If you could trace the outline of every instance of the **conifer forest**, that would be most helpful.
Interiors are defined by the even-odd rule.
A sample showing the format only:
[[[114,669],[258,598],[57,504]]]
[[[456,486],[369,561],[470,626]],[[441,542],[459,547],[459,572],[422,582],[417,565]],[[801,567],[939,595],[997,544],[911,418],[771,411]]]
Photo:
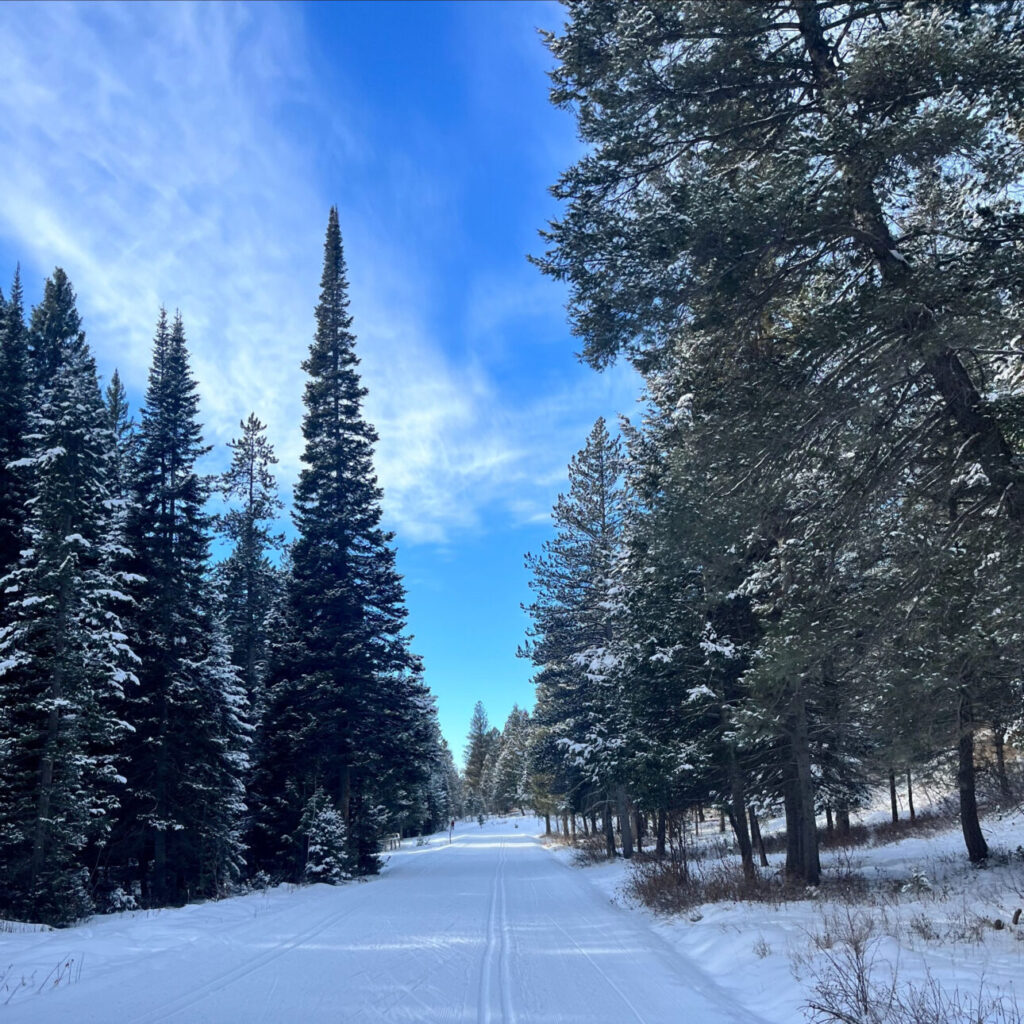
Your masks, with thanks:
[[[435,706],[405,633],[404,588],[394,566],[393,536],[381,528],[380,492],[372,468],[373,427],[365,421],[339,221],[331,209],[313,342],[305,363],[304,467],[294,493],[295,542],[287,547],[274,526],[282,508],[270,469],[277,460],[265,426],[254,413],[240,424],[227,472],[211,480],[195,467],[206,451],[183,318],[158,311],[144,408],[134,420],[116,369],[102,390],[69,280],[57,267],[28,318],[17,272],[2,307],[2,444],[0,549],[4,572],[0,645],[0,915],[65,924],[99,910],[165,905],[225,894],[254,879],[333,882],[376,871],[381,834],[438,829],[454,812],[459,776],[437,725]],[[229,553],[214,561],[210,546],[219,536]],[[212,493],[223,496],[224,513],[207,511]]]
[[[1022,726],[1024,462],[1024,211],[1024,9],[1017,3],[678,3],[638,7],[585,0],[569,3],[566,31],[545,36],[556,62],[551,99],[573,113],[587,151],[553,186],[564,212],[544,230],[538,268],[569,286],[571,323],[586,362],[599,371],[618,359],[631,361],[647,385],[644,411],[624,417],[618,430],[599,419],[569,465],[569,485],[553,509],[551,538],[526,560],[532,579],[531,632],[519,653],[535,666],[536,701],[525,746],[517,713],[499,734],[474,717],[466,769],[467,794],[507,806],[512,793],[495,762],[525,748],[524,801],[550,815],[574,816],[628,856],[646,831],[663,854],[668,824],[703,806],[723,811],[749,877],[759,854],[759,815],[778,807],[785,813],[786,875],[807,885],[819,882],[818,818],[842,835],[872,789],[889,788],[894,820],[905,797],[913,814],[913,778],[942,776],[956,794],[966,857],[980,863],[989,853],[978,819],[978,778],[1009,803],[1017,791],[1005,751]]]
[[[1023,871],[1024,727],[1024,4],[1016,0],[670,0],[565,0],[556,30],[541,32],[551,102],[576,132],[525,266],[535,284],[562,291],[577,357],[592,375],[628,372],[641,395],[632,406],[579,417],[574,445],[555,454],[566,473],[544,493],[540,543],[523,544],[521,623],[506,652],[534,696],[514,703],[482,672],[464,750],[451,751],[436,707],[445,681],[417,651],[386,490],[378,480],[381,440],[369,419],[338,206],[329,211],[311,342],[294,348],[304,376],[301,472],[282,489],[274,441],[285,429],[249,407],[212,475],[186,310],[157,309],[145,396],[134,408],[117,368],[97,365],[69,274],[55,267],[39,295],[27,295],[15,266],[0,301],[0,920],[66,927],[99,914],[170,907],[323,883],[376,879],[365,900],[396,901],[373,955],[424,948],[414,914],[454,929],[456,898],[481,894],[478,963],[456,941],[430,971],[396,988],[425,993],[423,1018],[376,1016],[377,989],[354,1019],[596,1020],[769,1021],[704,983],[641,979],[630,951],[644,947],[601,896],[590,908],[620,965],[608,967],[572,922],[582,883],[529,866],[561,843],[603,865],[628,860],[636,902],[701,918],[707,903],[810,901],[837,892],[837,858],[873,814],[901,828],[942,811],[965,893],[984,870]],[[875,1013],[881,989],[841,966],[833,939],[808,1019],[873,1024],[1024,1019],[957,1000],[925,986],[914,990],[935,1014]],[[521,929],[595,973],[568,1010],[542,1014],[565,979],[526,967],[532,946]],[[728,896],[691,895],[712,828],[735,871]],[[489,494],[436,547],[480,542]],[[672,1017],[677,982],[712,1008]],[[918,873],[891,886],[894,902],[919,883]],[[452,612],[449,628],[468,642],[474,629]],[[436,465],[469,452],[439,443]],[[496,407],[489,430],[520,421]],[[1000,886],[1022,900],[1024,874]],[[548,367],[526,367],[540,390]],[[991,931],[1010,931],[1004,906]]]

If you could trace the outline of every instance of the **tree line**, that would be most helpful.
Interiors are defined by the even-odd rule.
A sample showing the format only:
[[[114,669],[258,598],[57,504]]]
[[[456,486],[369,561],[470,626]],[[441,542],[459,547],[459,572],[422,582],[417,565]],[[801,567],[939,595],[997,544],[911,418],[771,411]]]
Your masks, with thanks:
[[[977,772],[982,753],[1004,798],[1012,787],[1005,749],[1021,727],[1024,488],[1024,207],[1024,9],[1013,3],[797,0],[742,4],[691,0],[651,5],[571,0],[564,30],[551,35],[553,103],[572,112],[587,150],[552,188],[563,209],[546,231],[540,270],[569,285],[571,321],[585,360],[598,370],[626,357],[646,381],[644,413],[614,438],[600,420],[570,467],[569,488],[554,510],[554,537],[526,561],[533,577],[532,633],[522,652],[533,660],[537,695],[530,758],[533,786],[566,813],[617,812],[627,848],[631,807],[655,823],[662,848],[666,815],[709,803],[724,809],[747,871],[754,874],[759,812],[785,810],[788,877],[813,885],[819,878],[818,815],[841,832],[872,786],[888,782],[896,814],[896,787],[920,770],[954,779],[966,849],[973,862],[989,854],[978,816]]]
[[[207,452],[182,316],[159,312],[145,398],[136,423],[117,371],[102,390],[68,276],[58,267],[26,319],[20,275],[0,303],[0,776],[0,915],[63,924],[100,909],[173,904],[271,881],[333,881],[376,870],[380,833],[438,828],[451,815],[460,783],[417,657],[408,644],[404,586],[395,566],[393,535],[381,527],[381,494],[371,465],[376,434],[365,418],[337,209],[331,208],[314,338],[306,360],[303,467],[295,489],[292,544],[274,529],[281,512],[266,425],[251,413],[230,445],[230,466],[220,477],[204,476],[197,467]],[[219,535],[227,556],[214,562],[210,545]],[[223,498],[224,513],[209,511],[213,495]]]

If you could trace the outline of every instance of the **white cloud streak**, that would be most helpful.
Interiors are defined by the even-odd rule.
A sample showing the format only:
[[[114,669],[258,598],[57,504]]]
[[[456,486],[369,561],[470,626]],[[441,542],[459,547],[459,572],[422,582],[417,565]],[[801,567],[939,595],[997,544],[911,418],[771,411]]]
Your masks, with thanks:
[[[352,282],[352,306],[369,397],[366,410],[381,436],[377,460],[388,520],[403,542],[449,543],[461,531],[486,529],[495,520],[526,523],[546,514],[552,484],[586,433],[588,410],[620,408],[636,385],[626,371],[601,377],[571,372],[524,403],[512,401],[484,357],[468,366],[420,310],[429,287],[421,257],[393,243],[358,196],[332,196],[322,181],[321,156],[329,149],[334,180],[346,180],[346,160],[356,165],[372,142],[361,136],[358,115],[328,110],[309,76],[308,42],[300,13],[268,5],[6,5],[0,7],[0,234],[41,272],[62,264],[76,286],[92,345],[103,368],[118,366],[134,395],[143,391],[158,306],[181,308],[192,347],[209,441],[221,444],[237,433],[237,421],[253,409],[268,423],[281,457],[280,480],[287,489],[299,469],[302,375],[299,367],[312,333],[323,229],[329,203],[339,200]],[[493,332],[511,316],[546,315],[537,280],[504,288],[484,275],[469,284],[460,318],[468,338]],[[301,126],[319,119],[330,140],[307,137]],[[425,181],[419,186],[445,203],[447,183]],[[411,174],[408,163],[396,158],[399,176]]]

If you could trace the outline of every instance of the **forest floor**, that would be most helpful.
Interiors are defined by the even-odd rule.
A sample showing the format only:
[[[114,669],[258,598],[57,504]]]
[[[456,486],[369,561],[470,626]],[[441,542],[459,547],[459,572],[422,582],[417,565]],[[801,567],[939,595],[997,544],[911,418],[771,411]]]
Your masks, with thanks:
[[[1024,922],[1012,924],[1013,911],[1024,902],[1024,861],[1016,850],[1024,838],[1020,814],[984,822],[995,855],[983,870],[968,867],[957,830],[950,827],[887,844],[826,851],[823,886],[796,898],[703,904],[676,915],[653,914],[629,897],[630,865],[620,860],[578,870],[572,851],[541,835],[541,823],[529,817],[458,823],[453,844],[442,834],[421,845],[407,839],[375,879],[338,886],[283,887],[178,909],[123,912],[59,931],[0,923],[0,1022],[91,1024],[350,1022],[659,1022],[789,1024],[805,1019],[807,1006],[852,981],[867,983],[873,1000],[905,1005],[946,999],[934,1021],[960,1020],[950,999],[997,1001],[1008,1007],[1024,966]],[[733,856],[708,836],[705,864]],[[850,1018],[884,1022],[929,1019],[881,1014]],[[1011,1011],[981,1019],[1015,1021]]]

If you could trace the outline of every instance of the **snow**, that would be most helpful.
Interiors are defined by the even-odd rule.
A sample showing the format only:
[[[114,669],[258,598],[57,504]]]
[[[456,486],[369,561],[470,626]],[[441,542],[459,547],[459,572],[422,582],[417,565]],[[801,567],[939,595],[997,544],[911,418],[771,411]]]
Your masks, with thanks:
[[[348,1022],[659,1022],[686,1019],[708,1023],[758,1024],[765,1021],[688,957],[678,954],[645,917],[610,901],[585,872],[567,866],[539,842],[536,819],[510,819],[484,824],[458,823],[451,846],[445,832],[419,847],[407,839],[377,879],[338,886],[286,887],[212,903],[156,912],[122,912],[63,931],[0,933],[0,964],[13,966],[6,971],[7,992],[0,989],[0,1018],[4,1023],[151,1024],[160,1021],[229,1024]]]
[[[860,871],[881,895],[858,904],[829,904],[818,892],[796,902],[711,904],[672,918],[630,905],[621,890],[630,866],[620,860],[583,869],[571,865],[572,852],[539,835],[540,822],[528,817],[457,824],[452,845],[443,832],[421,845],[410,839],[389,856],[381,877],[339,886],[282,887],[221,901],[161,911],[123,911],[59,932],[0,925],[0,1024],[207,1022],[486,1022],[666,1022],[787,1024],[801,1020],[823,952],[815,937],[830,928],[840,935],[845,917],[867,916],[873,923],[879,963],[897,965],[901,981],[934,978],[945,987],[976,994],[980,978],[992,994],[1013,993],[1024,966],[1022,932],[1009,923],[1021,897],[1024,862],[1013,853],[1023,837],[1020,815],[984,824],[990,842],[1008,855],[983,872],[967,866],[958,829],[909,837],[890,845],[824,853],[825,873]],[[996,916],[1007,924],[999,931],[990,926]],[[702,841],[721,842],[713,830]]]
[[[969,865],[958,825],[934,834],[914,835],[886,845],[821,851],[825,876],[860,874],[870,889],[850,901],[834,902],[809,889],[807,899],[773,904],[724,902],[703,905],[684,915],[659,915],[632,903],[624,893],[630,866],[621,859],[580,869],[607,898],[629,908],[682,957],[699,965],[704,974],[721,986],[743,986],[735,995],[773,1024],[789,1024],[807,1019],[804,1010],[824,963],[822,936],[837,938],[849,931],[849,923],[869,925],[877,967],[883,974],[895,968],[900,984],[924,985],[930,977],[948,993],[956,989],[971,999],[983,989],[989,999],[1015,1000],[1024,1010],[1024,919],[1018,927],[1011,925],[1014,910],[1024,903],[1024,812],[982,823],[993,854],[991,866],[981,870]],[[732,838],[710,830],[702,839],[710,846]],[[781,871],[784,854],[770,855],[771,871]],[[554,854],[569,864],[574,854],[562,846]],[[874,823],[887,817],[888,811],[865,817]],[[997,918],[1005,927],[992,927]]]

